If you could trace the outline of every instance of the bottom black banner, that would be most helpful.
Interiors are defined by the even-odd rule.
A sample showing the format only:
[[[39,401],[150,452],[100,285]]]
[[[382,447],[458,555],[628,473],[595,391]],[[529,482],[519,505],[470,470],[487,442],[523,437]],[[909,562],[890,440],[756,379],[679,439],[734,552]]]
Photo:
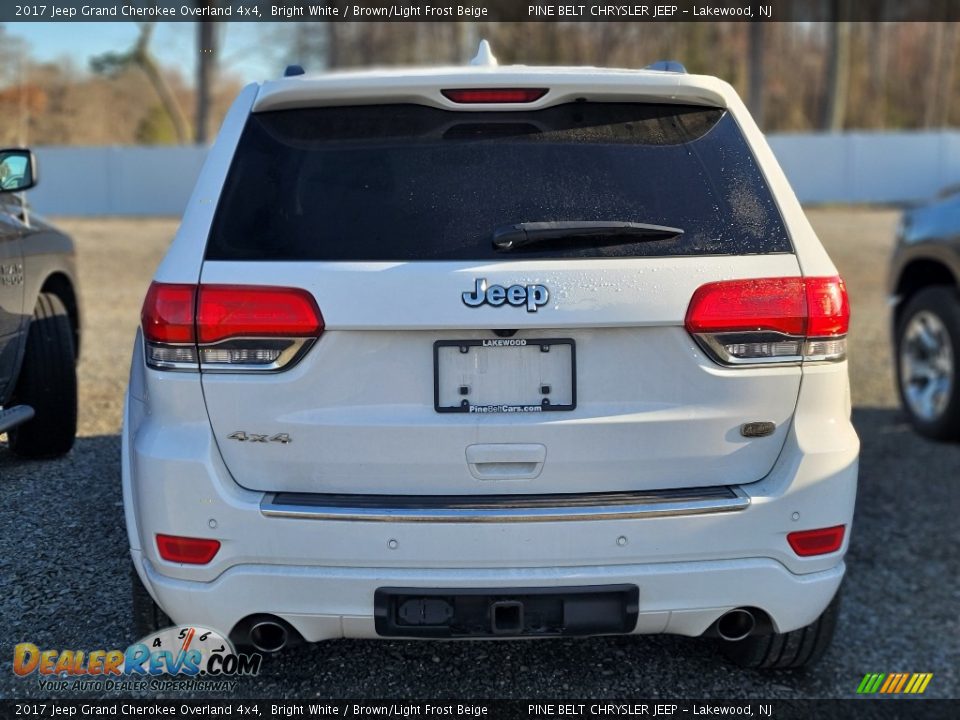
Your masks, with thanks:
[[[916,699],[796,700],[585,700],[546,701],[525,700],[419,700],[415,701],[371,700],[169,700],[0,700],[0,718],[24,718],[111,717],[124,718],[237,717],[260,718],[475,718],[481,719],[526,718],[532,720],[634,718],[665,720],[726,717],[773,718],[780,720],[834,718],[849,720],[870,719],[932,719],[960,717],[960,700],[927,700]]]

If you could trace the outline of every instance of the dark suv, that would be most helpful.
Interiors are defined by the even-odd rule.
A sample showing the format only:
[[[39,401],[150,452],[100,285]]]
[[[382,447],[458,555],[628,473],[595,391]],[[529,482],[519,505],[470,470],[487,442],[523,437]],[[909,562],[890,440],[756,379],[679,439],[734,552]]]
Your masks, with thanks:
[[[916,430],[927,437],[944,440],[960,438],[960,389],[957,376],[957,361],[960,356],[960,296],[957,291],[960,274],[960,186],[943,191],[935,201],[906,211],[897,233],[897,242],[891,265],[890,290],[893,300],[893,322],[897,379],[903,406]]]
[[[77,419],[77,384],[75,368],[80,346],[80,322],[73,243],[68,236],[30,213],[19,193],[33,187],[37,181],[35,158],[28,149],[0,150],[0,433],[7,433],[9,450],[23,457],[34,458],[59,456],[70,450],[75,439]]]

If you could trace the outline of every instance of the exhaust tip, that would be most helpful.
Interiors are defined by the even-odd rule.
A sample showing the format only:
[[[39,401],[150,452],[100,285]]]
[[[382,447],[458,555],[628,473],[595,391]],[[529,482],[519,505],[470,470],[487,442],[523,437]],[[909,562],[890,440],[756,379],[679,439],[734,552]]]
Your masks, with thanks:
[[[273,620],[262,620],[252,625],[249,632],[249,640],[251,645],[261,652],[270,653],[278,652],[286,646],[289,638],[289,634],[285,626]]]
[[[733,642],[742,640],[749,636],[755,629],[757,625],[756,617],[750,610],[743,608],[737,608],[726,613],[718,619],[716,626],[717,633],[724,641]]]

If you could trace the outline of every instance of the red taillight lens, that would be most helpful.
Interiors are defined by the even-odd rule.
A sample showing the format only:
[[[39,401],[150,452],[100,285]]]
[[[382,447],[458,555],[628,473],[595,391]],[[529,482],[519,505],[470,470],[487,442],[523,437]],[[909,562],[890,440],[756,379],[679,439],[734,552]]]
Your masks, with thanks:
[[[804,335],[806,320],[805,298],[802,278],[771,278],[740,280],[710,283],[697,289],[687,310],[686,327],[692,333],[707,333],[769,330],[789,335]]]
[[[147,365],[158,369],[228,371],[274,371],[290,365],[299,359],[324,329],[323,318],[312,295],[303,289],[258,286],[210,285],[177,285],[154,283],[148,292],[142,312]]]
[[[167,343],[193,343],[195,339],[195,310],[197,289],[195,285],[175,284],[165,284],[154,282],[150,286],[142,308],[141,317],[144,336],[148,341]]]
[[[706,284],[695,291],[687,311],[685,327],[713,358],[724,364],[745,364],[779,362],[794,362],[800,360],[834,361],[845,358],[846,348],[845,336],[849,322],[849,304],[844,283],[840,277],[785,277],[725,281]]]
[[[787,535],[788,544],[798,556],[806,557],[832,553],[838,551],[842,546],[845,534],[845,525],[840,525],[826,528],[793,532]]]
[[[318,307],[311,294],[304,290],[290,288],[205,285],[200,287],[197,312],[197,333],[199,343],[213,343],[233,337],[316,337],[323,329],[323,321]]]
[[[830,278],[806,278],[805,282],[808,317],[807,336],[816,338],[844,335],[848,332],[850,312],[849,302],[844,281],[839,276]]]
[[[159,534],[155,537],[160,557],[167,561],[188,564],[206,564],[210,562],[221,548],[219,540],[184,537]]]
[[[445,89],[440,92],[448,99],[456,103],[471,104],[522,103],[533,102],[543,97],[549,90],[544,88],[492,88],[490,89]]]

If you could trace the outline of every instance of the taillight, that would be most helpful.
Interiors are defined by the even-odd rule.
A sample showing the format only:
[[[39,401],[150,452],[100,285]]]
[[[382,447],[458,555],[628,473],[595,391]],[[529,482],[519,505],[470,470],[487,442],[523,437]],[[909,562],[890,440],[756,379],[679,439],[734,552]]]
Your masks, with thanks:
[[[146,363],[156,369],[220,371],[273,371],[289,366],[301,357],[324,329],[322,316],[312,295],[303,289],[257,286],[213,285],[177,285],[153,283],[148,291],[141,316],[146,344]]]
[[[159,342],[180,343],[192,343],[195,339],[195,307],[197,287],[193,285],[165,284],[154,283],[149,288],[142,310],[141,318],[145,334],[151,339]]]
[[[487,88],[485,89],[445,89],[440,91],[444,96],[453,102],[461,104],[497,104],[530,103],[542,98],[549,90],[545,88]]]
[[[222,546],[218,540],[211,539],[195,538],[157,534],[156,538],[157,546],[160,556],[166,561],[188,564],[207,564],[212,560]]]
[[[846,338],[850,311],[845,285],[840,276],[804,278],[796,277],[749,279],[709,283],[696,289],[687,311],[685,327],[709,355],[718,362],[729,365],[742,365],[812,361],[839,361],[846,357]]]
[[[312,296],[304,290],[272,287],[254,287],[223,285],[206,285],[200,287],[197,309],[197,324],[198,340],[201,344],[217,342],[232,337],[280,336],[285,337],[316,337],[322,327],[319,311]]]
[[[788,544],[798,556],[806,557],[832,553],[838,551],[843,543],[845,532],[845,525],[840,525],[826,528],[793,532],[787,535]]]

